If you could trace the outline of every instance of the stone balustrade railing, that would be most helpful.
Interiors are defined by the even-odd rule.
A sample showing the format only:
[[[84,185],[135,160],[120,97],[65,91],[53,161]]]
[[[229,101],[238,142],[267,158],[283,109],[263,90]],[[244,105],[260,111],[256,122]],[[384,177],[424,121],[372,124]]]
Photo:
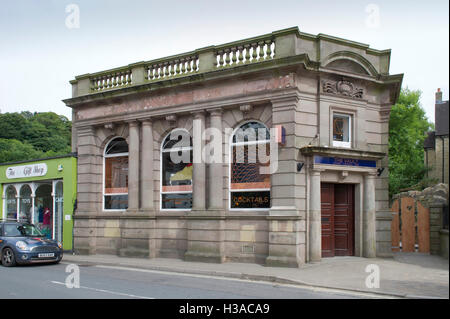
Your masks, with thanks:
[[[388,63],[390,54],[389,50],[381,51],[370,49],[367,45],[340,39],[320,34],[315,36],[300,32],[297,26],[263,35],[220,45],[207,47],[169,57],[139,62],[115,69],[77,76],[72,82],[72,97],[84,96],[97,93],[108,92],[125,88],[187,77],[214,72],[227,72],[235,68],[252,65],[252,71],[259,65],[263,67],[271,65],[270,61],[276,60],[280,61],[285,58],[291,57],[304,53],[308,53],[308,59],[320,59],[322,49],[327,51],[322,54],[329,54],[329,48],[336,43],[336,47],[343,45],[353,47],[371,56],[372,61],[378,61],[379,73],[388,74]],[[321,41],[327,41],[330,45],[320,45]]]
[[[182,77],[205,72],[217,71],[247,64],[253,64],[271,60],[276,58],[277,40],[287,36],[296,37],[300,33],[296,27],[252,38],[237,41],[217,46],[211,46],[182,54],[164,58],[148,61],[139,62],[115,69],[77,76],[71,83],[73,86],[73,97],[118,89],[130,86],[138,85]]]
[[[110,72],[102,72],[98,74],[91,75],[90,80],[91,78],[91,90],[94,92],[123,87],[132,84],[132,73],[131,69],[127,68],[121,68]]]
[[[150,81],[154,81],[163,80],[174,77],[179,76],[190,75],[198,72],[199,68],[199,58],[197,53],[193,52],[182,55],[169,58],[151,61],[145,64],[145,80]]]
[[[216,67],[221,68],[239,65],[249,63],[261,62],[265,60],[273,59],[275,56],[275,40],[271,33],[269,36],[264,36],[236,42],[231,44],[219,46],[215,51],[216,59]]]

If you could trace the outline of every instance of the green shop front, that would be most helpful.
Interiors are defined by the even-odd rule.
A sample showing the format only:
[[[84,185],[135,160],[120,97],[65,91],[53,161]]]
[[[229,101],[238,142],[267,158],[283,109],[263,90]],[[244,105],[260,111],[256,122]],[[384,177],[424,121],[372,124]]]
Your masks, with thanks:
[[[33,223],[40,228],[45,236],[62,242],[64,250],[73,250],[73,213],[76,203],[76,157],[71,153],[70,155],[54,157],[38,160],[0,164],[0,191],[1,195],[0,202],[0,216],[3,220]]]

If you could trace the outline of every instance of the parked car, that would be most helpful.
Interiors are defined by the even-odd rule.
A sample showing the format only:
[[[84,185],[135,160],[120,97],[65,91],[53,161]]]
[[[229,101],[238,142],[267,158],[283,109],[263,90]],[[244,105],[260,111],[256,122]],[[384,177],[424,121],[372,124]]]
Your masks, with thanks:
[[[1,262],[3,266],[10,267],[18,264],[41,263],[59,263],[63,256],[62,244],[54,240],[46,239],[40,230],[33,224],[26,223],[2,221],[0,224],[0,242]]]

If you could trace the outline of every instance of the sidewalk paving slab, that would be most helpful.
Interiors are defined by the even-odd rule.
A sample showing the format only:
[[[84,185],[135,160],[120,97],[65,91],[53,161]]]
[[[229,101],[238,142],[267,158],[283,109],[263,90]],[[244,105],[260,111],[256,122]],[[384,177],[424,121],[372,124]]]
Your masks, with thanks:
[[[158,258],[149,259],[143,258],[129,258],[112,255],[78,255],[64,254],[63,262],[74,263],[84,266],[93,265],[105,265],[189,274],[213,276],[306,286],[311,287],[343,290],[354,292],[374,294],[389,297],[412,298],[449,298],[449,260],[441,257],[415,253],[411,254],[399,253],[392,258],[378,258],[344,257],[324,258],[320,263],[309,263],[297,268],[269,267],[257,264],[228,262],[220,264],[214,263],[188,262],[180,259]],[[366,288],[366,279],[371,273],[366,271],[366,267],[371,264],[378,265],[380,272],[380,288]]]

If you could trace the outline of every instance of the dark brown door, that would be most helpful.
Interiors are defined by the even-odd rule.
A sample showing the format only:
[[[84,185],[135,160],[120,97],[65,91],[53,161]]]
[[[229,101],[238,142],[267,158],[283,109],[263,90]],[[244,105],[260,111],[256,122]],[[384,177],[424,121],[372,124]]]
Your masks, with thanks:
[[[322,183],[321,188],[321,206],[322,228],[322,257],[345,256],[350,256],[354,255],[354,200],[353,195],[354,186],[349,184],[334,184]]]

